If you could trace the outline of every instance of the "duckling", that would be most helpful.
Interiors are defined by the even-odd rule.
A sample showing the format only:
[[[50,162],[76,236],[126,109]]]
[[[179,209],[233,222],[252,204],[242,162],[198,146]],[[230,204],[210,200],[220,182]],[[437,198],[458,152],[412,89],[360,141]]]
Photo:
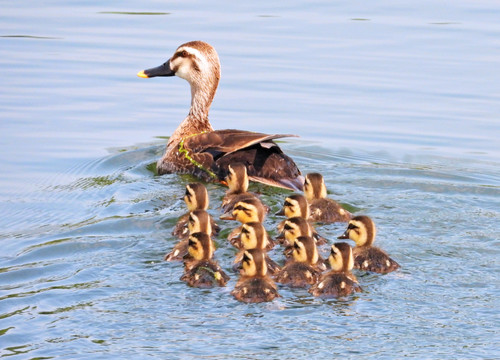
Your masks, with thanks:
[[[315,241],[311,236],[300,236],[294,240],[293,255],[293,260],[287,263],[274,277],[275,281],[280,283],[289,285],[293,287],[306,287],[315,284],[322,272],[318,266],[320,258],[317,249]]]
[[[322,174],[317,173],[308,173],[304,183],[304,193],[310,206],[311,218],[314,221],[327,223],[338,222],[346,222],[350,220],[352,216],[350,212],[344,209],[335,201],[327,197],[327,191]]]
[[[312,236],[315,238],[317,245],[327,244],[327,241],[325,238],[318,234],[314,227],[309,220],[310,215],[309,205],[304,195],[299,194],[295,194],[286,198],[283,207],[281,211],[275,215],[285,215],[287,218],[300,217],[308,221],[311,228]],[[277,228],[279,232],[283,234],[283,229],[286,219],[278,224]],[[278,236],[278,240],[282,241],[282,235]]]
[[[397,262],[390,258],[388,254],[379,248],[373,246],[376,234],[376,228],[372,219],[367,216],[362,215],[355,217],[350,221],[344,234],[338,237],[340,239],[352,239],[356,244],[353,250],[354,262],[354,267],[357,269],[384,274],[389,273],[401,267]]]
[[[157,163],[158,174],[173,173],[189,173],[208,181],[222,181],[228,173],[228,165],[237,162],[246,163],[250,180],[288,189],[301,190],[303,183],[303,178],[296,164],[271,140],[295,135],[276,134],[270,135],[239,130],[213,130],[208,118],[209,110],[217,89],[220,77],[220,64],[218,54],[212,46],[202,41],[192,41],[179,46],[170,59],[158,67],[140,71],[137,75],[143,78],[149,78],[159,76],[178,76],[188,81],[191,87],[191,107],[187,116],[170,137],[163,156]]]
[[[266,251],[272,248],[274,244],[269,238],[267,232],[262,224],[257,222],[242,224],[241,233],[238,238],[238,244],[233,244],[242,249],[237,255],[233,263],[233,270],[237,270],[241,268],[243,255],[245,250],[258,249]],[[266,254],[265,257],[268,271],[271,275],[280,270],[280,266]]]
[[[213,243],[209,235],[205,233],[198,232],[190,235],[189,238],[189,245],[188,249],[190,258],[185,259],[185,271],[180,280],[185,281],[189,286],[205,288],[216,286],[225,286],[229,278],[217,263],[212,258],[214,249]]]
[[[207,234],[211,236],[213,232],[212,230],[211,221],[212,219],[208,213],[204,210],[195,210],[188,213],[187,226],[190,235],[197,232],[202,232]],[[188,249],[189,239],[185,238],[179,242],[173,247],[172,251],[165,255],[164,259],[167,261],[182,260],[184,256],[188,254]]]
[[[278,293],[276,285],[272,279],[267,274],[267,266],[265,258],[265,252],[259,249],[253,249],[244,251],[242,262],[242,269],[240,273],[240,277],[234,289],[231,293],[238,301],[249,303],[267,302],[281,296]]]
[[[263,223],[265,216],[265,212],[263,204],[257,199],[251,198],[247,198],[249,199],[242,200],[236,203],[231,214],[225,213],[219,218],[227,220],[236,220],[243,224],[253,222]],[[228,240],[233,243],[239,235],[241,231],[241,226],[234,229],[228,236]]]
[[[362,290],[356,278],[351,272],[354,262],[351,247],[346,243],[336,243],[332,245],[330,254],[328,260],[330,264],[331,270],[325,274],[321,275],[317,283],[310,287],[309,292],[315,296],[320,297],[335,297],[346,296],[354,292],[360,292]]]
[[[185,194],[183,198],[189,212],[181,216],[178,221],[171,234],[180,238],[184,238],[189,235],[188,224],[188,220],[190,212],[197,210],[207,210],[209,205],[209,200],[208,193],[205,186],[200,183],[191,183],[186,186],[186,190]],[[215,235],[219,232],[220,228],[210,216],[210,218],[212,229]]]

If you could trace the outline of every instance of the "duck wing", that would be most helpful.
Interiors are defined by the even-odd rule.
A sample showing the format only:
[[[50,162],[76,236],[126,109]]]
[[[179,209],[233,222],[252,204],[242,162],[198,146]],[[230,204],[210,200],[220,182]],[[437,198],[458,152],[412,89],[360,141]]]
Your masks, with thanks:
[[[284,154],[277,144],[271,140],[286,137],[295,137],[295,135],[287,134],[275,134],[271,135],[239,130],[231,129],[227,130],[218,130],[189,137],[185,139],[183,145],[198,162],[215,173],[219,179],[224,179],[228,172],[228,165],[240,162],[246,165],[250,180],[274,186],[297,191],[302,190],[304,180],[297,166],[291,158]]]

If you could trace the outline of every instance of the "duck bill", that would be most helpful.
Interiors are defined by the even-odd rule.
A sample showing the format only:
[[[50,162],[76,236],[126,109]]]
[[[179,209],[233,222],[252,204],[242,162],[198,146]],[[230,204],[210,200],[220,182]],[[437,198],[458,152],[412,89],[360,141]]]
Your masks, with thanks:
[[[157,67],[144,70],[141,71],[136,75],[143,78],[148,78],[160,76],[174,76],[175,72],[171,70],[170,65],[170,60],[167,60],[165,63]]]
[[[348,231],[345,231],[344,234],[343,234],[336,239],[349,239]]]
[[[227,212],[223,214],[219,217],[222,220],[236,220],[236,218],[232,213],[232,208],[231,211]]]

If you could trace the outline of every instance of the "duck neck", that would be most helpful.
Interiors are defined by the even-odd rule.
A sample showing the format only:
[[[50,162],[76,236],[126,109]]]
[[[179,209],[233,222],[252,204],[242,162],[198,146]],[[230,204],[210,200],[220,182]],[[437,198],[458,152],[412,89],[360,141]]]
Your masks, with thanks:
[[[208,118],[209,109],[216,92],[218,80],[214,86],[203,85],[199,86],[195,84],[191,84],[191,105],[189,113],[187,116],[170,137],[169,144],[173,144],[177,143],[187,136],[193,135],[209,131],[213,131],[213,129]]]

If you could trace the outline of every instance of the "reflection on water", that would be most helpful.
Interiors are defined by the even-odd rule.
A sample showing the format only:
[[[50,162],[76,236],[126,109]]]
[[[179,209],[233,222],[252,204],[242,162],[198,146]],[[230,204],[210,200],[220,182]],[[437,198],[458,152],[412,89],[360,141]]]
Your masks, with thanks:
[[[207,7],[189,1],[177,4],[124,2],[120,7],[91,2],[79,4],[5,4],[2,14],[0,63],[4,69],[0,102],[2,121],[0,196],[0,357],[18,358],[188,358],[290,358],[319,358],[341,357],[388,358],[499,358],[496,342],[492,340],[497,332],[499,220],[498,102],[495,40],[500,32],[495,1],[400,6],[388,0],[374,4],[289,3],[285,6],[261,2],[238,5],[216,2]],[[187,175],[155,176],[156,162],[163,152],[166,138],[183,118],[189,105],[189,90],[184,81],[174,78],[143,81],[135,77],[136,72],[167,57],[181,42],[200,38],[216,45],[224,70],[211,115],[213,126],[302,135],[279,143],[305,173],[319,170],[324,175],[330,196],[354,212],[371,215],[378,227],[377,243],[402,265],[402,270],[384,276],[357,273],[364,292],[343,299],[316,299],[303,289],[278,288],[282,297],[268,304],[241,304],[229,295],[238,278],[230,269],[236,251],[224,239],[236,224],[219,220],[222,230],[217,243],[216,258],[232,278],[226,288],[205,290],[189,288],[180,280],[182,265],[161,260],[176,242],[169,233],[185,209],[181,198],[185,185],[195,179]],[[251,184],[276,214],[289,192]],[[224,188],[207,183],[211,205],[209,212],[218,220]],[[332,242],[344,231],[345,224],[318,225],[317,231]],[[279,216],[269,215],[265,227],[275,237]],[[282,249],[272,249],[269,256],[283,262]]]

